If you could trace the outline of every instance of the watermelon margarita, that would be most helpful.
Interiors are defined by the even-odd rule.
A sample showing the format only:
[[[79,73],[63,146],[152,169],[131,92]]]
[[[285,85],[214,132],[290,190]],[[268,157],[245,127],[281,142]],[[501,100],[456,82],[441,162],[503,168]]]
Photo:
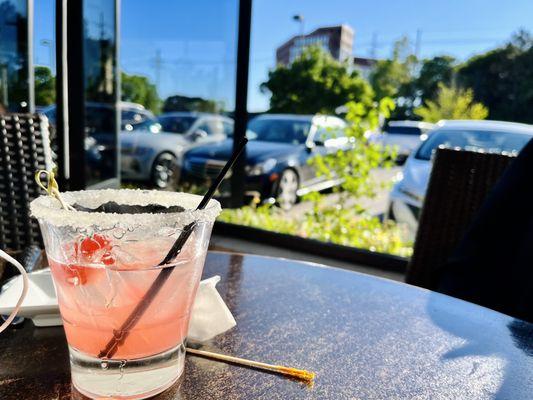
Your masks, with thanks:
[[[64,199],[71,205],[81,205],[85,209],[97,209],[99,205],[110,201],[128,205],[156,204],[166,207],[178,204],[184,208],[181,212],[124,214],[65,210],[52,197],[41,197],[32,203],[32,212],[39,220],[56,290],[70,353],[72,380],[77,389],[89,397],[137,399],[152,396],[172,385],[182,373],[184,362],[184,347],[193,301],[200,280],[213,221],[221,207],[214,201],[203,211],[194,211],[200,197],[177,193],[128,190],[102,190],[64,193]],[[155,281],[162,268],[172,268],[171,273],[149,305],[110,357],[101,357],[102,351],[120,329]],[[166,265],[159,266],[185,225],[195,221],[195,227],[179,255]]]

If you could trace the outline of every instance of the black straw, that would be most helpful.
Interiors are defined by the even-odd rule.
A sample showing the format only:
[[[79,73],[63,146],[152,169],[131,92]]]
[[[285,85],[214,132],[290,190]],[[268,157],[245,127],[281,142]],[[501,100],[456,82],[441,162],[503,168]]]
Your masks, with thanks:
[[[130,315],[125,321],[119,330],[113,331],[113,337],[101,351],[98,355],[99,358],[111,358],[116,352],[118,348],[124,341],[127,337],[132,329],[150,305],[159,291],[170,275],[175,267],[171,266],[162,269],[146,293],[135,308]],[[204,209],[212,198],[229,170],[233,165],[242,152],[248,140],[243,138],[236,149],[206,193],[197,207],[196,210]],[[164,259],[157,265],[160,266],[167,264],[180,254],[183,247],[196,226],[196,222],[192,222],[184,227],[181,233]]]

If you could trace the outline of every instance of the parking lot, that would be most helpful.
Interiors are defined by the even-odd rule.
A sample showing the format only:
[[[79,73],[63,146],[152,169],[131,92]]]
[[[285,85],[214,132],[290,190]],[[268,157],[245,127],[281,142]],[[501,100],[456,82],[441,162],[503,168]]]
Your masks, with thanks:
[[[379,216],[386,212],[388,204],[388,197],[393,179],[401,171],[401,167],[396,167],[389,169],[378,169],[372,172],[373,179],[377,186],[379,186],[383,183],[388,182],[392,182],[389,186],[382,188],[380,187],[377,191],[377,196],[372,199],[368,198],[356,199],[349,199],[347,206],[349,207],[358,204],[366,209],[369,214]],[[303,216],[312,206],[311,202],[301,201],[286,213],[292,217]],[[330,204],[334,204],[337,202],[339,195],[335,193],[326,195],[326,202]]]

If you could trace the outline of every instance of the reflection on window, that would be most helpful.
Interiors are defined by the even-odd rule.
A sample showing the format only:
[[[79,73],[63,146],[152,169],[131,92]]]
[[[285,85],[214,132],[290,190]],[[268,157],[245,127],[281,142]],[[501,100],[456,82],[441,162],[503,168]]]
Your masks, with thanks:
[[[29,99],[28,74],[28,39],[27,0],[0,0],[0,113],[10,111],[14,112],[27,111]]]
[[[286,119],[282,117],[278,118],[266,118],[258,117],[249,122],[247,137],[251,140],[286,143],[292,143],[294,144],[305,143],[311,124],[310,122],[306,121],[290,119]]]
[[[89,137],[86,141],[87,179],[89,186],[116,177],[117,148],[116,144],[117,130],[115,105],[116,101],[115,76],[116,67],[115,2],[103,0],[85,0],[84,5],[84,59],[86,106],[86,133]]]
[[[193,147],[199,151],[211,151],[220,145],[233,130],[232,114],[235,102],[235,92],[238,0],[197,0],[193,2],[158,0],[151,1],[121,2],[121,47],[120,51],[122,74],[122,100],[140,105],[154,113],[161,131],[157,137],[150,137],[151,132],[138,132],[126,124],[127,133],[121,133],[121,174],[123,181],[133,185],[146,186],[158,189],[172,189],[203,192],[201,183],[187,181],[192,176],[179,169],[182,165],[189,164],[188,153]]]

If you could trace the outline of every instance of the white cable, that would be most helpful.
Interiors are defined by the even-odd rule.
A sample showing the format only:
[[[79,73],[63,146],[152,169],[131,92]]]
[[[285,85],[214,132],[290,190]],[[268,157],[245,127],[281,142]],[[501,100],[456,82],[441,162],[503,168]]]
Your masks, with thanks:
[[[16,260],[2,250],[0,250],[0,257],[15,266],[20,272],[22,276],[23,280],[23,287],[21,295],[15,307],[9,316],[5,321],[0,327],[0,333],[6,329],[16,316],[27,294],[29,286],[29,282],[27,274],[23,266]]]

